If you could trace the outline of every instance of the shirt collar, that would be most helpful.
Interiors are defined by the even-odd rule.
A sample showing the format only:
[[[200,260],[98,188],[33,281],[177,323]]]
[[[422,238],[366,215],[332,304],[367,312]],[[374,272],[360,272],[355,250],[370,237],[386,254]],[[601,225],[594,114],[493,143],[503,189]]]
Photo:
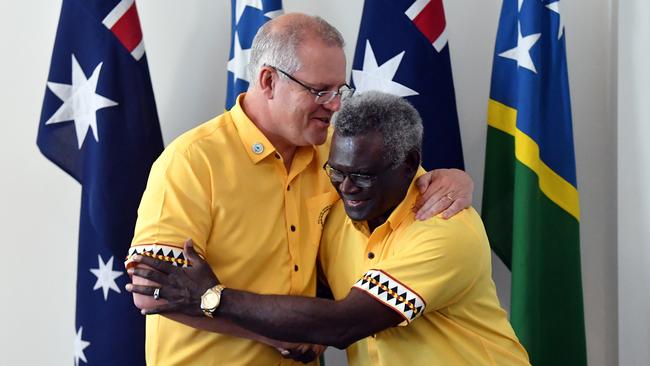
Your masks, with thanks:
[[[241,93],[238,97],[236,103],[229,111],[236,127],[244,148],[252,162],[256,164],[271,154],[277,155],[278,153],[273,145],[246,114],[241,105],[246,93]],[[312,160],[316,152],[316,148],[312,146],[310,147],[299,147],[294,158],[294,165],[305,165],[298,170],[299,172]]]
[[[245,113],[241,105],[246,93],[243,93],[238,96],[237,101],[230,111],[230,113],[244,148],[252,162],[255,164],[272,154],[276,153],[276,149],[263,133],[258,128],[253,122]]]

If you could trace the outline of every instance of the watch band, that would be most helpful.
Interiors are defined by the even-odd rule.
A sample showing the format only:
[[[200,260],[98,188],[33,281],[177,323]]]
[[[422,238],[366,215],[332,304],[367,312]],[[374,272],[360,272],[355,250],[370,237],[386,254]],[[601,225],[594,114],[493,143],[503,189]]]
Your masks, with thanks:
[[[213,314],[219,306],[221,299],[222,290],[226,287],[220,284],[208,289],[201,297],[201,309],[204,314],[208,317],[213,318]]]

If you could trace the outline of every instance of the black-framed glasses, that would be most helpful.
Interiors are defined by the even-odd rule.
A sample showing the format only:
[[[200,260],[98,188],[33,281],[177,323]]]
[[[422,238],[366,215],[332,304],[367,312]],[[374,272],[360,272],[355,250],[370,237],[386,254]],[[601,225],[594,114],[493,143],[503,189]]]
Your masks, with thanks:
[[[348,98],[354,94],[355,89],[346,84],[341,85],[337,90],[317,90],[311,87],[300,81],[288,73],[279,68],[269,65],[265,65],[272,68],[275,70],[301,86],[306,90],[315,96],[315,103],[320,104],[325,104],[329,103],[333,100],[339,95],[342,99]]]
[[[341,184],[347,176],[352,183],[356,186],[360,188],[370,188],[376,181],[378,177],[377,175],[370,175],[354,173],[345,173],[330,166],[329,163],[325,163],[323,168],[333,184]]]

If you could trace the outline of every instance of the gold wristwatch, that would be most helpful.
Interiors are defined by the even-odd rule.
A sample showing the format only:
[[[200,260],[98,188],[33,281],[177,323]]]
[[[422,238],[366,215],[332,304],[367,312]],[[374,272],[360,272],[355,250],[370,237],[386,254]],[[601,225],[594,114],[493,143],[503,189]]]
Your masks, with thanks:
[[[223,285],[219,284],[205,291],[205,292],[201,297],[201,309],[207,317],[213,318],[213,314],[219,306],[221,298],[221,293],[225,287]]]

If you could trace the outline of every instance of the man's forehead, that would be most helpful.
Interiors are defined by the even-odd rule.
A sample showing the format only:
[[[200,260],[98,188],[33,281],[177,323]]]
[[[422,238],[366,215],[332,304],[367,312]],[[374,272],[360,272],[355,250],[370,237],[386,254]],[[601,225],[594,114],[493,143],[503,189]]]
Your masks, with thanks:
[[[302,67],[295,73],[305,78],[307,82],[329,84],[320,86],[338,87],[346,83],[346,61],[344,52],[342,48],[338,46],[325,44],[322,40],[312,39],[301,43],[296,52]]]
[[[343,168],[356,169],[368,169],[376,166],[383,165],[383,139],[381,133],[377,131],[368,131],[355,136],[341,136],[335,132],[332,138],[329,160],[330,164]]]

